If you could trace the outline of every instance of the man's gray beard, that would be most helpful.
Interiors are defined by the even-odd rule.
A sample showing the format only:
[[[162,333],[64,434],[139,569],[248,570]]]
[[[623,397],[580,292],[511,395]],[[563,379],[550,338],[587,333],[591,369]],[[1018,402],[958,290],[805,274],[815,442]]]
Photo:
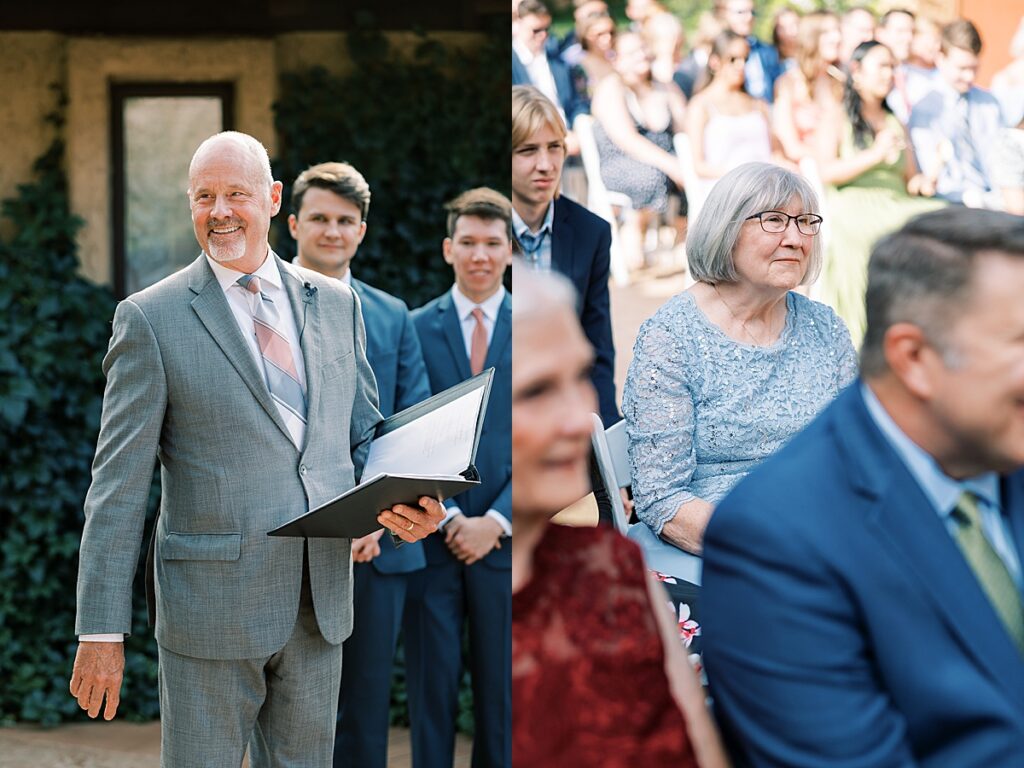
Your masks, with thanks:
[[[236,241],[232,241],[230,245],[216,245],[211,241],[208,242],[208,252],[211,258],[220,263],[232,262],[244,258],[246,249],[246,243],[244,237]]]

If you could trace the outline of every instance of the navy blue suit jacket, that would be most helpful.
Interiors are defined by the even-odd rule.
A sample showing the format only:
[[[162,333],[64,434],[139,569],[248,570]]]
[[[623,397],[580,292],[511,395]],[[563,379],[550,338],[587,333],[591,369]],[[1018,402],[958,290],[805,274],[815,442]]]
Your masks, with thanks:
[[[361,302],[367,342],[367,358],[376,379],[379,398],[379,409],[385,418],[429,397],[431,393],[419,340],[414,328],[406,304],[398,298],[353,278],[351,285]],[[380,538],[381,553],[371,561],[377,571],[388,574],[409,572],[424,567],[426,563],[421,542],[396,548],[389,535]]]
[[[608,427],[622,419],[617,409],[614,379],[614,348],[610,316],[608,283],[609,279],[611,232],[608,222],[563,195],[555,199],[552,229],[552,268],[569,278],[575,287],[579,298],[579,316],[584,333],[594,349],[595,359],[592,380],[598,395],[600,412],[604,425]]]
[[[706,532],[702,604],[705,663],[721,726],[741,765],[770,766],[985,766],[989,768],[1020,766],[1024,760],[1024,662],[954,540],[913,477],[869,416],[858,383],[847,388],[807,429],[743,480],[715,511]],[[1024,552],[1024,472],[1004,478],[1002,499],[1018,551]]]
[[[565,114],[568,126],[571,130],[575,116],[588,112],[587,103],[576,90],[568,65],[559,56],[548,53],[547,58],[559,99],[559,105]],[[525,66],[513,50],[512,55],[512,85],[535,85],[531,80]]]
[[[480,516],[493,508],[511,521],[511,371],[512,355],[511,332],[511,297],[507,292],[502,302],[483,368],[495,368],[475,465],[481,477],[481,484],[456,496],[454,501],[466,516]],[[470,366],[456,309],[450,291],[412,312],[413,321],[421,342],[432,391],[437,393],[471,377]],[[428,563],[440,562],[452,557],[441,535],[426,537],[423,543]],[[492,550],[481,562],[491,567],[505,569],[511,568],[511,547],[506,543],[499,549]]]

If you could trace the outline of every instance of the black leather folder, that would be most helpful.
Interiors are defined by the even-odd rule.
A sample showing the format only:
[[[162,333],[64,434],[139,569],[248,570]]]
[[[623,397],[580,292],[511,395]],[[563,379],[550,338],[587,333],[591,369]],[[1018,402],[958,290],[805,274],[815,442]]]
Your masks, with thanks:
[[[480,477],[474,465],[494,369],[490,369],[384,420],[375,431],[374,443],[386,436],[405,445],[416,445],[423,441],[429,442],[442,409],[463,398],[479,399],[478,406],[462,416],[476,419],[460,425],[467,441],[456,447],[454,460],[464,456],[461,466],[448,465],[445,472],[417,473],[417,467],[408,465],[408,460],[400,462],[403,466],[389,466],[387,461],[375,462],[373,445],[366,466],[376,468],[371,477],[364,469],[364,480],[347,492],[267,533],[272,536],[355,538],[364,536],[380,528],[377,517],[381,511],[400,503],[416,506],[420,496],[430,496],[444,500],[480,483]]]

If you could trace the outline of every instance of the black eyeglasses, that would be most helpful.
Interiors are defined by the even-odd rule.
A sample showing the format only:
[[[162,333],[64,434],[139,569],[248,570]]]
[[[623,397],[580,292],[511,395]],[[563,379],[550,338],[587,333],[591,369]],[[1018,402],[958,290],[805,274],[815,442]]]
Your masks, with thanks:
[[[811,236],[818,234],[823,219],[820,215],[809,213],[804,213],[793,216],[780,211],[763,211],[750,216],[745,220],[758,219],[764,232],[776,234],[784,232],[788,227],[791,220],[796,221],[798,231],[802,234]]]
[[[542,27],[532,30],[533,37],[539,36],[548,33],[550,29],[550,25]]]

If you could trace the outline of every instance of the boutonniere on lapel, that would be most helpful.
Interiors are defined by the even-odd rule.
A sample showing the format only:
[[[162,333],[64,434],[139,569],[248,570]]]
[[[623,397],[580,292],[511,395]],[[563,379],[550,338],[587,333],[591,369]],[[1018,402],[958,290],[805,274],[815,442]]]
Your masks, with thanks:
[[[314,301],[318,288],[307,281],[303,285],[303,302],[308,305]]]

